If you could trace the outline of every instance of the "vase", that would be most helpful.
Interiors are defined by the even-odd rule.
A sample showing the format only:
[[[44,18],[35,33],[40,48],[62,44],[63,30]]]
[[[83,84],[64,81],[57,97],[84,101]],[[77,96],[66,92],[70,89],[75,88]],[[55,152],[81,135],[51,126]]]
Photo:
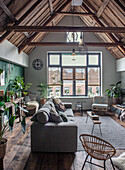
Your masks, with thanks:
[[[6,152],[7,139],[4,139],[3,137],[2,142],[1,144],[0,142],[0,159],[4,157]]]

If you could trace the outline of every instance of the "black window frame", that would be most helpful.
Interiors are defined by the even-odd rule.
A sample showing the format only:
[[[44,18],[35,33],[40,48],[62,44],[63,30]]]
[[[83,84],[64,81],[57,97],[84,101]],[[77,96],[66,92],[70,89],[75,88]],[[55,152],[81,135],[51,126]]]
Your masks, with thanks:
[[[62,54],[68,54],[68,55],[72,53],[68,52],[58,52],[60,53],[56,52],[58,53],[49,52],[48,55],[48,68],[51,67],[60,67],[61,69],[61,81],[63,81],[62,78],[62,69],[65,68],[85,68],[86,72],[85,88],[85,95],[76,95],[75,89],[76,89],[75,81],[77,81],[77,79],[73,81],[73,95],[64,95],[63,92],[63,84],[61,84],[61,94],[62,98],[64,96],[69,97],[78,96],[85,97],[83,96],[88,96],[88,86],[89,88],[88,83],[88,68],[91,67],[99,67],[100,69],[100,94],[99,96],[101,96],[102,87],[101,80],[101,69],[102,71],[101,64],[101,53],[99,52],[93,52],[83,53],[84,56],[85,54],[87,58],[86,59],[87,63],[86,61],[86,66],[62,66]],[[50,56],[53,55],[59,55],[60,57],[60,61],[59,65],[50,65]],[[98,55],[98,65],[90,65],[89,62],[89,55]],[[78,54],[80,53],[75,53]],[[82,55],[81,53],[80,55]]]

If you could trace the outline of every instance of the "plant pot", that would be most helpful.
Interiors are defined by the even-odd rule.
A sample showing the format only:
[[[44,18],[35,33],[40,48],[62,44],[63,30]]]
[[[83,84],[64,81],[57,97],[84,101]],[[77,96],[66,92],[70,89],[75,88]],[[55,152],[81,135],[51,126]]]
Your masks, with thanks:
[[[113,98],[113,104],[121,104],[121,97],[115,98],[114,96]]]
[[[45,104],[46,100],[47,99],[43,98],[41,99],[40,100],[40,104],[43,105]]]
[[[2,142],[1,144],[0,142],[0,159],[4,157],[6,152],[7,139],[4,139],[3,137]]]

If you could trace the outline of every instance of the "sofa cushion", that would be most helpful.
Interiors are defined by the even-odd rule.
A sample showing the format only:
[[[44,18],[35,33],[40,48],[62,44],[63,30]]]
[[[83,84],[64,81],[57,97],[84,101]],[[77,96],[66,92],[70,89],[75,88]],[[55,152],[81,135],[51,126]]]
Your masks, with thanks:
[[[67,117],[74,117],[72,109],[65,109],[67,110],[63,113],[65,113]]]
[[[37,113],[33,115],[33,118],[32,116],[31,121],[37,121],[43,124],[47,123],[49,120],[50,115],[49,114],[50,110],[47,108],[42,108],[40,109],[39,109]]]
[[[53,107],[50,111],[50,122],[53,122],[58,123],[63,122],[63,120],[58,114]]]

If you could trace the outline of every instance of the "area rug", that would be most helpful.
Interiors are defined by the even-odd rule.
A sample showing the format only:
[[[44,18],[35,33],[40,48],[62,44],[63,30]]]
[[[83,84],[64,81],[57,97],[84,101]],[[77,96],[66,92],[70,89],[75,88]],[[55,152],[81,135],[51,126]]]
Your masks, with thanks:
[[[95,125],[93,135],[97,136],[107,141],[113,145],[116,149],[125,149],[125,128],[124,128],[112,119],[111,117],[107,116],[101,116],[100,118],[101,124],[102,136],[100,133],[99,126],[97,125]],[[83,150],[83,148],[79,139],[79,135],[82,134],[91,134],[93,123],[91,119],[89,117],[88,120],[87,124],[86,122],[86,117],[74,117],[76,122],[77,122],[78,128],[78,135],[77,150],[79,151]]]

